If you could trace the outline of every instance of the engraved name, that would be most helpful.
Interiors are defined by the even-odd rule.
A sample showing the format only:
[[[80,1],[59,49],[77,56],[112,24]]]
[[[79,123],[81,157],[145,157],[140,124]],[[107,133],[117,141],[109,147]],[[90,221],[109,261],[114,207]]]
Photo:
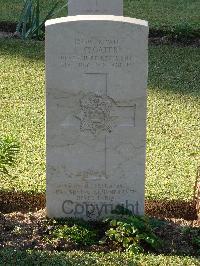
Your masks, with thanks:
[[[63,54],[59,56],[59,61],[62,67],[67,68],[71,68],[76,67],[86,69],[90,67],[102,67],[111,66],[115,68],[129,67],[134,64],[134,58],[132,54],[130,54],[124,49],[123,49],[119,39],[102,39],[96,38],[86,39],[76,38],[74,41],[74,46],[73,53],[67,54]]]

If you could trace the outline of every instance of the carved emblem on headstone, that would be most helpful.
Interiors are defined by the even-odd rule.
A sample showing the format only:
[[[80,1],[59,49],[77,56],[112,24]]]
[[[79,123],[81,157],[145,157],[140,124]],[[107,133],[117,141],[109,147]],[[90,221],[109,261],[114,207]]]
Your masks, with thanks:
[[[105,95],[98,95],[90,93],[90,94],[85,95],[80,101],[80,107],[81,111],[79,116],[77,117],[81,120],[80,130],[84,132],[85,131],[89,131],[93,134],[95,135],[101,132],[112,132],[112,122],[113,118],[111,116],[111,109],[114,102],[115,101],[111,98]]]

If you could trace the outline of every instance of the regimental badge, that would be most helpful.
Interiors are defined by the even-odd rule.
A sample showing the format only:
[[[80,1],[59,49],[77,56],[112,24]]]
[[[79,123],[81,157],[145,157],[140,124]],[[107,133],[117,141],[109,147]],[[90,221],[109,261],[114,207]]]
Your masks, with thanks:
[[[114,103],[113,99],[105,95],[98,95],[90,93],[90,94],[85,95],[80,101],[80,107],[81,111],[79,116],[77,117],[81,122],[80,129],[82,132],[86,131],[90,131],[92,134],[96,135],[101,132],[106,132],[111,133],[113,127],[112,123],[114,117],[111,116],[111,110]]]

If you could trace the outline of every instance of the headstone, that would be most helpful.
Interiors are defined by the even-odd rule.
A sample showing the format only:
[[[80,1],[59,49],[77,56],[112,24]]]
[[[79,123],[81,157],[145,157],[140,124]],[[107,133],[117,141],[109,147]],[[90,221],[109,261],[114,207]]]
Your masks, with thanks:
[[[123,14],[123,0],[72,0],[68,2],[68,14],[69,16],[80,15],[86,15],[90,14],[91,15],[102,15],[100,14],[109,15],[113,15],[122,16]]]
[[[144,215],[145,150],[146,140],[146,96],[148,61],[148,26],[146,21],[129,18],[113,16],[91,16],[72,16],[64,18],[49,20],[46,24],[46,116],[47,168],[47,216],[52,217],[73,217],[96,220],[106,216],[118,205],[124,206],[135,214]]]

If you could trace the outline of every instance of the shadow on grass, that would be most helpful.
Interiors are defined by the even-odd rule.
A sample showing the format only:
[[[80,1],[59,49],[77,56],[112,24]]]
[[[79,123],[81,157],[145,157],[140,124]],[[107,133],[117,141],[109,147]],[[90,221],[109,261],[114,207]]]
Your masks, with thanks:
[[[175,94],[188,94],[196,97],[200,96],[199,80],[200,62],[200,56],[199,49],[195,47],[187,47],[164,45],[150,45],[149,54],[149,90],[166,90]]]
[[[40,41],[28,40],[24,41],[19,39],[11,38],[3,38],[1,39],[0,40],[0,54],[3,55],[13,57],[20,56],[25,58],[30,59],[34,61],[37,60],[44,61],[44,42]]]
[[[172,200],[171,201],[167,200],[160,201],[156,200],[145,200],[145,211],[146,215],[153,217],[161,218],[181,218],[187,220],[196,220],[197,216],[196,203],[193,201],[188,202],[184,201]],[[45,208],[46,202],[45,198],[45,194],[33,194],[22,192],[12,192],[0,191],[0,212],[4,213],[8,213],[16,211],[26,212],[29,211],[33,211]]]

